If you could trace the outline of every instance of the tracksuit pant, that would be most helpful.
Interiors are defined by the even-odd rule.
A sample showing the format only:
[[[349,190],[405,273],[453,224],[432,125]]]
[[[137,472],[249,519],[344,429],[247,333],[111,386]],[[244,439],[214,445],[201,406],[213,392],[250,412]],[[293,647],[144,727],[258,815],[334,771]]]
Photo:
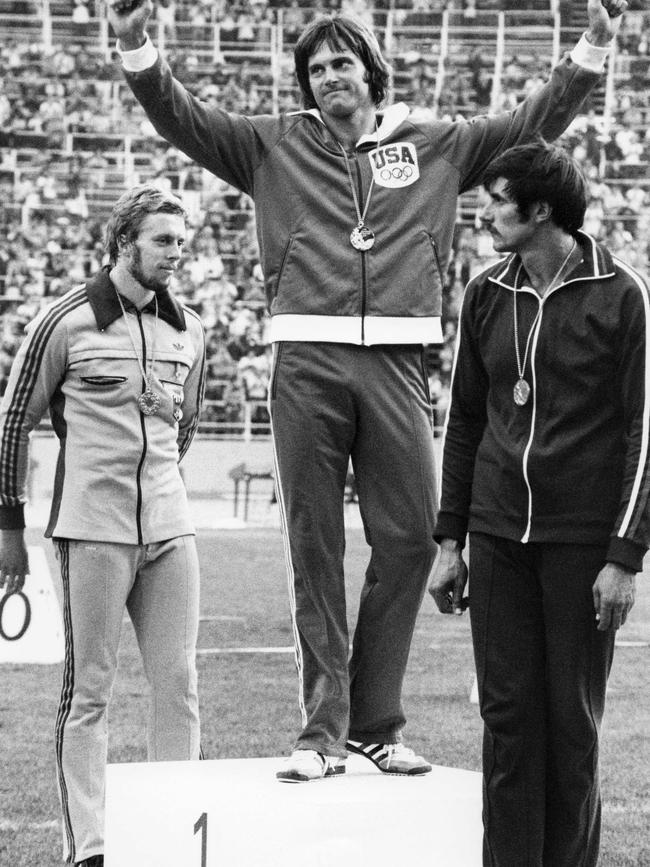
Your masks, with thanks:
[[[152,761],[199,759],[200,741],[195,653],[198,630],[199,600],[199,570],[194,536],[188,535],[153,544],[139,545],[59,539],[56,543],[62,578],[65,657],[62,692],[56,723],[56,753],[59,791],[63,821],[64,860],[73,863],[103,852],[105,773],[107,757],[107,709],[115,676],[125,607],[133,623],[151,693],[147,737],[148,759]]]
[[[415,622],[434,557],[435,482],[432,419],[426,372],[421,346],[365,347],[343,344],[287,342],[276,344],[270,394],[270,405],[276,462],[276,478],[285,546],[303,728],[295,746],[335,756],[346,756],[346,738],[374,742],[398,742],[405,718],[400,695]],[[343,565],[345,544],[343,495],[350,457],[353,465],[361,516],[371,553],[350,658]]]
[[[470,609],[481,713],[484,723],[483,762],[484,867],[595,867],[598,860],[601,812],[598,761],[599,732],[604,710],[607,680],[612,663],[615,631],[598,632],[591,589],[605,561],[605,548],[589,545],[538,543],[524,544],[474,532],[470,536]]]

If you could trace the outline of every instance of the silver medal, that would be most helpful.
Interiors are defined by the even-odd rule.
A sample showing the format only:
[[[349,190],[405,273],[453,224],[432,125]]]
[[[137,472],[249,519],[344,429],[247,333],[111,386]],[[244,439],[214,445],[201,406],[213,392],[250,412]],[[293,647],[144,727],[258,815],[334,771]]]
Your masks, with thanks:
[[[138,397],[138,404],[142,414],[149,416],[156,414],[160,406],[161,400],[160,396],[157,394],[147,385],[144,392]]]
[[[361,224],[354,228],[350,235],[350,244],[356,249],[362,251],[366,251],[372,248],[375,242],[375,237],[374,232],[365,225]]]
[[[515,404],[522,406],[526,404],[530,395],[530,387],[526,380],[521,377],[516,383],[513,389],[513,395]]]

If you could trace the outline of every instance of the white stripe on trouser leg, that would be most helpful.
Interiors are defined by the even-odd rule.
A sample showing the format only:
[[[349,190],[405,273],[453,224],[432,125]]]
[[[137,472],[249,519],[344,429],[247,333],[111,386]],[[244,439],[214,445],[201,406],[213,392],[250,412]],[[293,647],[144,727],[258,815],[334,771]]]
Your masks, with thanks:
[[[303,728],[308,720],[304,694],[304,664],[298,629],[296,613],[295,575],[292,560],[288,526],[282,486],[280,480],[280,474],[273,423],[272,402],[272,388],[269,389],[268,406],[272,439],[276,497],[278,503],[286,566],[290,609],[294,641],[295,659],[298,678],[299,706]],[[271,383],[273,384],[277,373],[277,344],[273,344],[273,354]]]

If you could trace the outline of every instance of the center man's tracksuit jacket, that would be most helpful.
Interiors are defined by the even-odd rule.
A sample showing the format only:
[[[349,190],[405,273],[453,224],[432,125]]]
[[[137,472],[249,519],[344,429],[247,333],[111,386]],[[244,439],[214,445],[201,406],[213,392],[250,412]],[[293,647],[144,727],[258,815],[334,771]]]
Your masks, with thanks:
[[[346,736],[362,741],[395,742],[405,721],[401,703],[401,687],[415,620],[434,556],[435,482],[431,410],[421,345],[441,342],[441,298],[455,224],[458,195],[480,183],[483,169],[503,149],[541,135],[551,140],[565,130],[598,80],[606,52],[583,41],[555,68],[549,82],[513,112],[455,122],[421,117],[400,103],[378,112],[378,133],[362,137],[347,158],[362,210],[372,181],[374,187],[365,223],[377,237],[373,248],[363,253],[350,246],[349,234],[358,222],[344,154],[316,110],[245,118],[191,97],[149,41],[140,49],[122,54],[128,82],[158,132],[200,165],[253,198],[275,352],[270,394],[278,492],[285,539],[304,729],[296,746],[344,756]],[[343,570],[343,491],[350,456],[353,463],[366,535],[372,551],[349,666]]]

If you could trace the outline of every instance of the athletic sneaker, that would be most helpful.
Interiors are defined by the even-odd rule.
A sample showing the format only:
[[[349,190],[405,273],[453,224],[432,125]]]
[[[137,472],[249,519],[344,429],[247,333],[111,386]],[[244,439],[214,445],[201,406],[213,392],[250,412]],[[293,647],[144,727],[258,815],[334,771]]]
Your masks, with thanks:
[[[413,750],[407,747],[402,743],[387,744],[377,743],[366,743],[348,740],[346,746],[350,752],[364,756],[372,762],[381,771],[388,774],[405,775],[421,775],[432,771],[432,765],[421,756],[415,754]]]
[[[305,749],[294,751],[286,761],[286,765],[284,769],[276,773],[277,779],[283,782],[298,783],[312,781],[345,773],[345,759],[338,757],[324,755],[314,750]]]

